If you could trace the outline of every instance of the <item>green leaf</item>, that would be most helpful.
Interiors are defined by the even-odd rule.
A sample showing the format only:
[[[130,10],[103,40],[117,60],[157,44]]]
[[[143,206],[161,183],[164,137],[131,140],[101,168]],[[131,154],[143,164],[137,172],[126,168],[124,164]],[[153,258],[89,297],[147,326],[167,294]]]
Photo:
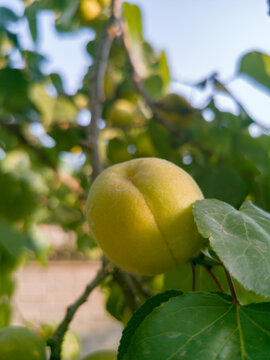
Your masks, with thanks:
[[[159,73],[163,81],[164,86],[164,90],[167,90],[168,85],[169,87],[170,79],[170,72],[166,56],[165,51],[162,51],[159,58]]]
[[[0,26],[4,26],[5,27],[10,23],[18,21],[19,17],[10,9],[6,7],[0,7]]]
[[[206,198],[213,198],[221,200],[227,202],[236,207],[239,207],[242,203],[247,195],[247,188],[245,183],[242,177],[234,170],[230,168],[223,165],[222,166],[218,166],[204,165],[199,173],[196,177],[196,181],[197,181],[203,193]]]
[[[248,77],[256,82],[261,85],[269,91],[270,89],[270,55],[256,51],[252,52],[248,53],[242,57],[240,64],[239,73],[242,73],[248,75]]]
[[[32,213],[36,206],[34,195],[30,187],[27,182],[17,179],[10,174],[0,173],[0,214],[1,218],[13,222],[24,219],[25,220]]]
[[[0,70],[0,107],[2,107],[13,114],[17,113],[21,113],[30,110],[36,110],[30,100],[28,96],[29,83],[24,72],[18,69],[5,68]]]
[[[66,0],[66,4],[64,8],[64,9],[61,10],[61,14],[59,18],[56,21],[56,29],[60,32],[70,31],[74,31],[78,29],[79,27],[79,21],[78,17],[76,17],[78,10],[79,4],[79,0]]]
[[[123,294],[118,285],[113,281],[112,281],[107,284],[107,289],[109,292],[109,294],[106,300],[106,309],[109,313],[110,314],[117,319],[117,320],[122,321],[126,307],[125,299]]]
[[[118,351],[118,360],[127,359],[126,353],[129,349],[130,342],[132,339],[137,329],[144,320],[155,308],[160,306],[162,303],[166,302],[171,298],[177,296],[182,293],[178,291],[172,290],[155,296],[146,301],[134,314],[126,327],[123,332]],[[143,358],[137,358],[142,359]]]
[[[28,235],[19,231],[9,224],[3,221],[0,221],[0,248],[4,249],[12,258],[17,259],[24,253],[27,249],[32,251],[37,252],[38,250],[33,239]],[[1,263],[2,265],[2,260]]]
[[[144,82],[145,88],[148,94],[153,98],[158,98],[162,95],[163,83],[162,78],[158,75],[152,75],[147,78],[146,78]]]
[[[28,22],[29,29],[32,37],[33,41],[36,42],[38,37],[37,16],[37,12],[43,8],[43,2],[41,1],[33,1],[25,10],[25,17],[27,18]]]
[[[260,142],[259,138],[253,138],[246,134],[238,134],[232,138],[232,147],[233,145],[232,151],[236,154],[235,157],[237,159],[242,159],[238,166],[239,168],[243,167],[247,167],[249,171],[255,172],[256,173],[260,173],[264,174],[269,168],[269,156],[267,151],[264,147]]]
[[[209,238],[210,244],[221,260],[229,271],[245,288],[263,296],[270,297],[270,214],[264,211],[247,201],[243,204],[239,211],[235,209],[230,205],[218,200],[206,200],[196,201],[193,210],[196,223],[200,232],[205,238]]]
[[[0,297],[0,328],[8,326],[10,324],[12,313],[11,305],[7,297],[2,297],[4,296]]]
[[[118,360],[178,360],[182,359],[189,360],[241,360],[265,360],[269,358],[270,348],[270,303],[255,304],[241,307],[231,303],[230,298],[220,294],[200,293],[193,292],[171,298],[154,309],[139,325],[130,340],[129,345],[124,353],[119,352]]]
[[[32,79],[38,81],[42,79],[44,75],[42,73],[40,69],[42,65],[46,60],[46,58],[42,55],[37,53],[37,52],[30,51],[26,50],[28,51],[22,51],[22,53],[23,57],[27,64],[27,67],[30,71],[30,75]]]
[[[51,73],[49,76],[54,86],[55,87],[58,94],[59,95],[64,95],[65,93],[63,85],[63,83],[62,79],[60,75],[56,73]]]
[[[132,39],[141,40],[143,39],[142,20],[140,8],[136,5],[130,4],[126,2],[123,5],[123,15],[128,25],[129,36],[130,35]]]

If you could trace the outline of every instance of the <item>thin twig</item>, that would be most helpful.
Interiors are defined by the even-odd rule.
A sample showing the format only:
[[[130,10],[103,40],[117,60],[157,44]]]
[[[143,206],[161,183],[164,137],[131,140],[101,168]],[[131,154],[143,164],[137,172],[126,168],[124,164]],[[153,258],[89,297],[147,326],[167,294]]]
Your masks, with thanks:
[[[225,291],[220,282],[216,276],[212,271],[210,268],[205,268],[206,270],[212,278],[221,292],[224,293],[225,293]]]
[[[92,72],[90,88],[91,108],[91,122],[88,128],[88,148],[91,149],[92,179],[93,180],[99,175],[102,170],[102,164],[100,159],[99,144],[99,136],[98,121],[102,115],[102,111],[105,99],[104,94],[104,82],[107,65],[112,42],[115,38],[120,36],[121,32],[121,0],[112,0],[111,7],[111,15],[106,28],[100,40],[95,59]],[[134,311],[138,308],[139,304],[136,293],[136,289],[131,278],[130,274],[116,267],[115,268],[114,276],[125,296],[128,304],[132,311]]]
[[[223,266],[224,270],[229,286],[230,290],[233,300],[233,302],[237,304],[238,305],[240,305],[240,303],[237,297],[237,296],[233,282],[230,274],[227,269],[226,269],[224,265]]]
[[[111,268],[108,264],[108,260],[104,260],[102,268],[98,272],[95,278],[88,284],[83,293],[72,305],[68,307],[65,316],[63,320],[59,325],[56,331],[53,336],[46,342],[51,349],[51,353],[50,360],[61,360],[61,349],[64,337],[65,334],[75,314],[81,305],[86,302],[91,292],[112,272]]]
[[[124,295],[128,306],[132,312],[136,311],[139,307],[140,305],[132,279],[132,278],[129,273],[128,273],[117,267],[115,267],[113,274],[113,278],[117,284],[118,284],[122,291]]]
[[[196,289],[196,269],[194,264],[192,263],[190,263],[192,271],[192,291],[195,291]]]
[[[104,81],[108,60],[113,39],[119,35],[119,29],[121,4],[121,0],[112,0],[111,10],[112,14],[109,20],[106,28],[100,40],[95,59],[92,72],[90,88],[91,108],[90,106],[91,114],[91,121],[88,130],[88,139],[89,147],[91,150],[91,160],[93,172],[92,173],[92,181],[96,178],[102,170],[102,166],[100,158],[99,147],[99,135],[98,120],[101,119],[103,106],[105,100],[104,93]]]

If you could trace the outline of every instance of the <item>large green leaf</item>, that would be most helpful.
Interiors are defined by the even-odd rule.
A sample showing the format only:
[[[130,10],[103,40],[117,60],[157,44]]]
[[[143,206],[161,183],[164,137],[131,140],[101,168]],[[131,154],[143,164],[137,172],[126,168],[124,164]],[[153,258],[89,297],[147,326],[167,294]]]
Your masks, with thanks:
[[[240,65],[239,72],[248,75],[248,77],[254,80],[268,90],[270,90],[270,56],[266,54],[256,51],[254,51],[244,55],[241,60]]]
[[[118,359],[126,359],[126,353],[128,350],[133,337],[136,332],[138,328],[152,311],[163,303],[168,301],[171,298],[182,294],[181,292],[172,290],[157,295],[151,298],[142,305],[134,314],[128,324],[126,328],[124,329],[122,339],[121,339],[118,351]]]
[[[170,298],[152,311],[139,325],[133,335],[125,352],[119,352],[118,360],[178,360],[182,359],[189,360],[252,360],[269,360],[270,346],[270,303],[255,304],[241,307],[231,303],[230,298],[220,294],[198,293],[193,292]]]
[[[247,201],[243,204],[239,211],[235,209],[230,205],[218,200],[213,200],[207,199],[196,202],[193,210],[196,223],[200,232],[205,238],[209,238],[210,244],[230,272],[245,288],[263,296],[270,297],[270,214],[264,211]]]

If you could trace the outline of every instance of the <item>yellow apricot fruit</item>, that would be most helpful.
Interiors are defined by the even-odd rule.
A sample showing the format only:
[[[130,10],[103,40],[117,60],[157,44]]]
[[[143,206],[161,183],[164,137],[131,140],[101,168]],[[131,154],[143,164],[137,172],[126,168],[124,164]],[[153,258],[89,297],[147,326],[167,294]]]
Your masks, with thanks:
[[[0,329],[0,360],[46,360],[45,343],[37,334],[27,328],[23,327],[15,326],[9,326]]]
[[[100,13],[102,9],[101,6],[97,0],[80,0],[79,7],[79,13],[82,20],[86,22],[94,20]]]
[[[203,198],[203,194],[196,183],[188,173],[169,161],[157,158],[137,158],[109,167],[100,174],[93,183],[89,192],[87,203],[87,217],[92,235],[111,261],[118,266],[128,271],[144,275],[153,275],[167,271],[180,264],[187,262],[200,248],[200,237],[196,227],[192,213],[192,203]]]

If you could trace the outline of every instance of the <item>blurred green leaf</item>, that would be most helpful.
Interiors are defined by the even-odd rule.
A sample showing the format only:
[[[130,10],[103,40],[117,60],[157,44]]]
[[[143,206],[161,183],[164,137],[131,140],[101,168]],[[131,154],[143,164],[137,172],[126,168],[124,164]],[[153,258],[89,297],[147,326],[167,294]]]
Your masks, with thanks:
[[[0,69],[0,106],[13,114],[20,113],[24,113],[28,111],[32,111],[36,112],[37,110],[31,101],[28,96],[29,86],[29,82],[25,74],[22,70],[9,68]]]
[[[160,76],[158,75],[152,75],[150,76],[144,80],[144,84],[147,92],[153,99],[157,98],[161,96],[163,88],[163,82]]]
[[[132,340],[137,329],[144,321],[153,311],[153,310],[157,308],[167,301],[172,298],[177,297],[182,293],[178,291],[172,290],[173,291],[168,291],[158,295],[154,296],[145,302],[134,314],[129,322],[127,326],[124,330],[122,336],[118,350],[118,358],[119,360],[127,358],[125,354],[129,351],[129,347]],[[138,359],[142,357],[136,358]]]
[[[0,221],[0,247],[4,249],[9,255],[17,261],[20,257],[26,250],[37,251],[37,248],[33,239],[28,235],[19,231],[9,224],[3,221]]]
[[[25,220],[32,212],[35,208],[36,205],[35,196],[31,188],[25,181],[19,180],[9,174],[1,173],[0,171],[0,199],[1,197],[0,206],[0,217],[12,221]]]
[[[269,91],[270,89],[270,55],[257,51],[253,51],[244,55],[241,60],[239,69],[239,73],[245,74],[252,80],[261,85]]]
[[[66,94],[65,93],[63,85],[63,83],[62,79],[60,75],[56,73],[51,73],[49,76],[53,84],[56,89],[59,96],[62,95]]]
[[[128,24],[128,28],[129,34],[133,41],[143,40],[142,23],[142,19],[141,12],[138,6],[124,2],[123,7],[123,15]]]
[[[234,170],[230,168],[223,165],[217,166],[206,165],[201,168],[200,172],[196,175],[196,179],[203,193],[206,198],[213,198],[221,200],[227,202],[235,207],[239,207],[245,199],[247,195],[247,187],[243,178]]]
[[[6,7],[0,7],[0,26],[6,27],[9,23],[15,22],[19,20],[19,17],[10,9]]]
[[[10,323],[12,314],[12,310],[11,305],[7,297],[3,296],[0,296],[0,328],[8,326]]]
[[[163,81],[164,89],[165,90],[167,90],[168,85],[169,87],[170,79],[170,72],[166,56],[165,51],[162,51],[159,57],[159,73]]]

